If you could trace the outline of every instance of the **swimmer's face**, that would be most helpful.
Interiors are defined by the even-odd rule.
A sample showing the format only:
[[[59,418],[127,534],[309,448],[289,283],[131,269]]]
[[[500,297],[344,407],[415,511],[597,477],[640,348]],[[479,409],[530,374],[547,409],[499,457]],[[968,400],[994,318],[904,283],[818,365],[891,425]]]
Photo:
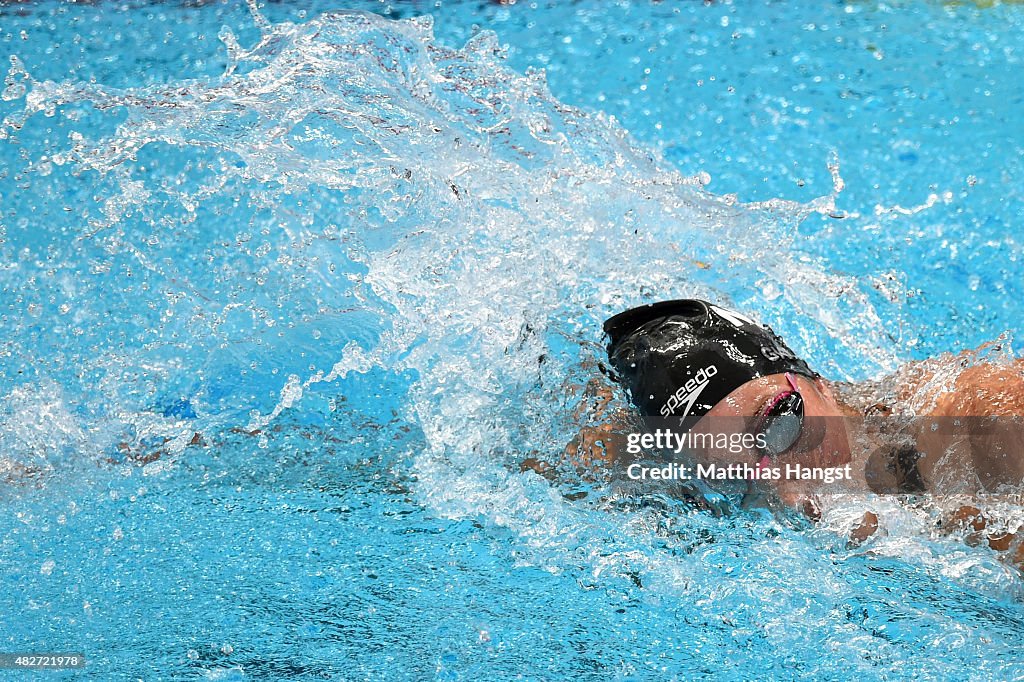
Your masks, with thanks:
[[[822,380],[789,374],[803,400],[803,419],[798,437],[791,447],[771,458],[772,467],[798,463],[806,467],[833,467],[845,465],[851,461],[850,448],[842,417],[843,413],[827,385]],[[752,380],[740,386],[714,406],[696,425],[693,431],[710,433],[721,432],[723,427],[756,429],[760,416],[780,397],[794,392],[794,387],[784,374],[775,374]],[[748,450],[740,454],[706,450],[697,454],[708,460],[722,465],[737,464],[745,461],[752,464],[763,456],[763,452]]]

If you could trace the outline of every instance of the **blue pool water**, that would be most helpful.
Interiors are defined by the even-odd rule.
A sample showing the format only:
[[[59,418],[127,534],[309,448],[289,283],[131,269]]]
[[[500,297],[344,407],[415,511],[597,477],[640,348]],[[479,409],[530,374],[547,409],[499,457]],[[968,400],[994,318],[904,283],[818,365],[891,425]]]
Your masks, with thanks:
[[[517,467],[526,456],[555,455],[576,431],[567,385],[588,379],[605,316],[642,300],[693,294],[728,301],[767,320],[820,370],[839,380],[876,377],[904,362],[1005,337],[1010,352],[1024,305],[1020,271],[1024,168],[1023,7],[929,3],[523,3],[270,4],[255,14],[244,3],[0,5],[0,42],[9,71],[0,97],[0,581],[0,651],[80,651],[87,670],[51,676],[89,679],[752,679],[1023,679],[1021,578],[988,551],[935,535],[918,511],[894,508],[886,535],[855,551],[827,526],[804,530],[750,514],[713,519],[664,499],[633,500],[595,483],[554,485]]]

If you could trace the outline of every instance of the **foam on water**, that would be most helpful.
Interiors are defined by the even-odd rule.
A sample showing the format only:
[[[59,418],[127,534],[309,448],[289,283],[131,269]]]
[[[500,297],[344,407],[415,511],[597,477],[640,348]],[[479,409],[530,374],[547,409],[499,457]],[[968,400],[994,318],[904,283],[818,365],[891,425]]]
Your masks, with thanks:
[[[444,373],[475,385],[472,394],[494,394],[504,385],[503,373],[524,378],[525,362],[555,334],[575,344],[598,341],[598,321],[621,306],[665,296],[696,294],[747,304],[768,286],[809,319],[795,345],[812,355],[825,339],[853,337],[845,352],[815,357],[816,364],[845,376],[893,366],[895,349],[856,338],[885,336],[859,284],[801,259],[792,249],[792,230],[808,213],[830,211],[832,196],[805,205],[778,200],[748,206],[701,190],[701,178],[684,177],[600,113],[587,113],[553,100],[539,71],[520,75],[505,67],[495,35],[484,32],[458,51],[434,43],[429,18],[392,22],[368,14],[338,13],[299,25],[275,24],[253,48],[243,49],[228,28],[221,33],[231,60],[222,78],[120,90],[96,84],[35,82],[14,58],[7,91],[25,98],[24,110],[7,116],[2,130],[25,146],[27,161],[14,177],[39,189],[10,197],[16,204],[49,189],[78,195],[40,230],[20,230],[5,240],[8,282],[30,279],[50,296],[24,303],[29,318],[57,311],[75,339],[61,345],[57,374],[72,364],[106,374],[123,391],[129,373],[158,370],[161,381],[130,392],[117,407],[143,410],[166,385],[184,382],[184,393],[206,415],[232,411],[213,402],[227,390],[197,371],[198,347],[213,351],[236,345],[237,356],[248,357],[253,339],[275,351],[288,345],[301,321],[373,339],[352,338],[331,372],[293,371],[302,386],[369,364]],[[316,355],[337,354],[337,337],[312,342]],[[45,137],[25,123],[40,112],[51,117]],[[42,248],[51,255],[46,271],[30,261]],[[71,169],[50,188],[53,167]],[[125,341],[112,357],[110,331]],[[86,270],[103,277],[74,281],[74,273]],[[268,411],[259,399],[235,407]],[[29,346],[7,356],[35,356]],[[104,304],[123,296],[121,311]],[[290,331],[263,333],[281,323]],[[90,197],[70,183],[92,187]]]
[[[527,455],[556,456],[575,431],[568,385],[588,378],[585,362],[602,357],[600,322],[623,307],[669,297],[701,296],[733,304],[773,322],[815,366],[834,378],[862,378],[895,368],[902,358],[876,310],[891,303],[873,287],[802,255],[794,231],[809,214],[829,215],[842,188],[838,159],[830,163],[835,192],[807,203],[777,199],[749,205],[705,190],[706,176],[684,177],[655,150],[636,142],[612,117],[567,105],[551,96],[542,71],[519,73],[508,67],[496,35],[483,31],[457,50],[435,41],[429,17],[395,21],[364,13],[335,11],[301,24],[260,22],[261,36],[250,47],[223,28],[229,63],[222,75],[133,88],[35,79],[14,59],[4,92],[3,139],[22,148],[2,198],[21,221],[5,225],[0,280],[11,299],[2,351],[10,371],[2,378],[4,471],[112,458],[123,441],[132,450],[156,442],[167,451],[160,467],[174,467],[197,431],[209,435],[309,422],[356,434],[363,412],[336,407],[357,375],[390,377],[372,397],[419,434],[396,442],[417,500],[434,514],[506,533],[511,563],[576,577],[581,590],[643,584],[646,599],[686,602],[690,621],[677,623],[706,662],[765,672],[761,646],[738,647],[726,662],[722,637],[762,642],[821,675],[882,674],[899,670],[900,658],[953,638],[961,646],[954,657],[920,659],[932,676],[961,675],[966,661],[993,672],[1013,645],[1014,614],[1000,614],[987,631],[964,627],[956,610],[923,592],[914,606],[927,624],[912,635],[863,624],[904,618],[904,605],[891,591],[949,579],[998,601],[1014,595],[1019,583],[991,555],[951,554],[952,541],[933,539],[916,527],[880,553],[910,558],[899,576],[876,573],[870,556],[844,550],[828,527],[811,533],[785,528],[772,519],[694,517],[666,500],[661,511],[615,504],[612,492],[596,484],[586,502],[569,502],[558,487],[517,467]]]

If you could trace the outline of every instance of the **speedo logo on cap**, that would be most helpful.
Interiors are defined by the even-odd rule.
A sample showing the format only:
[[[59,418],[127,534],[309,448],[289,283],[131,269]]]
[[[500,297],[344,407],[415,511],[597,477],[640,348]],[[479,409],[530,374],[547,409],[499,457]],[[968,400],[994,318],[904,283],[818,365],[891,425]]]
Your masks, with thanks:
[[[709,384],[711,378],[718,374],[716,365],[710,365],[700,370],[684,384],[672,395],[667,400],[660,410],[660,414],[665,417],[672,416],[681,405],[683,409],[681,416],[687,417],[698,397]]]

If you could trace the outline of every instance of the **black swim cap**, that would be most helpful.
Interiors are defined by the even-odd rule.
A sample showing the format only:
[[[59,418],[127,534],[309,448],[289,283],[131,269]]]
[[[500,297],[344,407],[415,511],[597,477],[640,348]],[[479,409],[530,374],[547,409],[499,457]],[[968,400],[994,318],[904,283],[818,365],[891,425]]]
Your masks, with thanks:
[[[689,418],[690,425],[739,386],[758,377],[789,372],[812,378],[819,377],[769,327],[757,323],[742,314],[695,299],[665,301],[630,309],[607,320],[602,327],[609,337],[608,352],[610,361],[621,381],[629,390],[634,404],[648,416]]]

